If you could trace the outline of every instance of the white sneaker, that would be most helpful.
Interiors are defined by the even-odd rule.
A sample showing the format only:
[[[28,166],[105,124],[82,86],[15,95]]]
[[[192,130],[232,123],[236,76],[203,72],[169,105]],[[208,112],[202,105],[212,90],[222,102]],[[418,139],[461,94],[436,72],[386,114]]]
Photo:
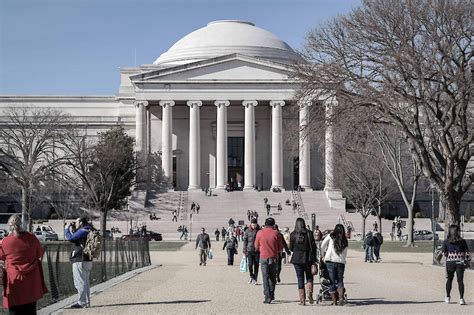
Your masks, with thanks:
[[[250,278],[249,277],[248,284],[252,284],[253,280],[254,279]]]
[[[449,304],[450,302],[450,297],[445,297],[445,303]]]
[[[256,280],[253,280],[253,285],[257,285],[258,284]]]
[[[461,298],[459,302],[460,305],[466,305],[466,304],[463,298]]]

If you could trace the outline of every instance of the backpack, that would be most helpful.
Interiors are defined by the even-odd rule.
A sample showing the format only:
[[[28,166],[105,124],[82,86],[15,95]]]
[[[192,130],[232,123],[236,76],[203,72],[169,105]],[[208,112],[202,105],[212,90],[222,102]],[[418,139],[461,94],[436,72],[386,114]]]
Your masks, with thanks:
[[[101,252],[102,238],[100,231],[93,229],[91,229],[88,234],[87,237],[85,245],[83,251],[84,254],[88,256],[92,259],[96,259],[99,258]]]

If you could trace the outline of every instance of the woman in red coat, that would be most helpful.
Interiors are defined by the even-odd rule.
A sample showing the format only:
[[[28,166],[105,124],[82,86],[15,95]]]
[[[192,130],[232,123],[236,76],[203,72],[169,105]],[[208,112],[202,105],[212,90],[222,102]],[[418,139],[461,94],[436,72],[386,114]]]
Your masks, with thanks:
[[[42,298],[47,291],[42,270],[41,261],[44,251],[38,240],[33,234],[26,232],[21,229],[21,220],[19,215],[13,215],[8,219],[8,224],[10,232],[8,236],[3,239],[0,244],[0,260],[5,260],[4,287],[3,294],[3,307],[9,309],[9,314],[36,314],[36,301]]]

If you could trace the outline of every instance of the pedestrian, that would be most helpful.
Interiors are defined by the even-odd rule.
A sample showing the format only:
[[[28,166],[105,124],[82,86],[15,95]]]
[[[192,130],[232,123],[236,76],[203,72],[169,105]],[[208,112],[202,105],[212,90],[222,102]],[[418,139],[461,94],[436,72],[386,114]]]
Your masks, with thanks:
[[[320,257],[321,244],[323,237],[321,230],[319,229],[319,225],[316,225],[313,234],[316,246],[317,252],[317,254],[318,262]]]
[[[373,235],[371,231],[369,231],[366,235],[364,239],[365,262],[368,262],[373,263],[374,261],[374,256],[373,258],[374,250],[374,246],[375,244]]]
[[[185,237],[185,232],[184,225],[183,225],[179,227],[177,231],[180,232],[181,232],[180,240],[184,239],[182,238]]]
[[[281,212],[283,208],[282,207],[281,203],[278,203],[277,208],[278,212]]]
[[[220,232],[218,228],[216,228],[216,230],[214,234],[215,234],[216,240],[217,241],[219,241]]]
[[[233,218],[230,218],[228,222],[229,226],[230,227],[234,228],[235,220],[234,222]]]
[[[235,233],[238,241],[241,241],[242,239],[242,229],[239,227],[241,226],[237,226],[235,230]]]
[[[280,283],[281,281],[280,276],[282,268],[282,262],[284,257],[290,253],[289,249],[285,241],[284,242],[284,237],[282,233],[280,231],[278,225],[275,225],[275,229],[281,236],[281,237],[283,240],[284,249],[278,253],[277,262],[278,262],[277,273],[276,277],[277,283]]]
[[[270,215],[271,205],[270,204],[266,204],[267,217],[268,216]]]
[[[196,204],[196,212],[198,215],[200,210],[200,206],[197,202]]]
[[[333,305],[337,305],[338,301],[340,306],[343,306],[345,302],[344,276],[346,260],[347,255],[348,243],[345,233],[344,226],[341,224],[337,224],[332,232],[325,237],[321,245],[321,249],[323,254],[324,260],[326,264],[330,280],[329,293],[330,293]]]
[[[195,211],[196,203],[193,201],[191,205],[191,208],[190,208],[193,213]]]
[[[5,262],[3,290],[3,307],[8,308],[9,314],[36,314],[37,301],[41,299],[48,291],[44,280],[41,261],[44,253],[44,250],[35,235],[25,231],[21,228],[21,217],[15,213],[8,220],[7,225],[10,233],[0,242],[0,260]]]
[[[257,224],[257,220],[255,218],[251,220],[250,226],[245,232],[243,238],[243,254],[247,257],[248,261],[248,266],[250,277],[248,283],[250,284],[257,285],[257,281],[259,268],[259,253],[255,247],[254,242],[257,234],[261,227]]]
[[[172,222],[177,222],[178,221],[177,218],[177,210],[174,210],[172,214],[173,215]]]
[[[206,266],[208,252],[211,248],[211,244],[209,235],[205,232],[205,228],[203,227],[201,228],[201,232],[196,238],[195,249],[199,248],[200,266]]]
[[[391,235],[391,241],[394,241],[396,228],[396,223],[394,220],[392,223],[392,227],[390,237]]]
[[[65,240],[72,242],[74,245],[70,256],[70,260],[72,264],[74,284],[75,287],[78,292],[78,301],[70,308],[84,308],[90,304],[90,272],[92,268],[92,257],[84,253],[83,250],[85,247],[88,235],[93,228],[92,226],[85,217],[82,217],[77,219],[74,223],[70,223],[66,224],[64,234]]]
[[[265,228],[258,232],[255,241],[255,249],[260,252],[260,268],[262,273],[264,292],[265,299],[263,303],[270,304],[275,298],[276,275],[277,269],[277,257],[279,252],[283,250],[284,246],[281,234],[274,229],[275,221],[272,217],[265,220]]]
[[[289,227],[285,227],[284,229],[283,238],[287,247],[290,248],[290,236]],[[291,252],[290,253],[290,254],[287,253],[284,258],[283,263],[286,264],[290,261],[289,260]]]
[[[396,225],[397,233],[397,237],[400,242],[402,239],[402,233],[401,228],[402,230],[402,224],[400,219],[398,219]]]
[[[187,240],[188,238],[188,230],[186,226],[183,226],[184,239]]]
[[[223,248],[223,250],[227,249],[227,255],[228,259],[227,260],[227,265],[233,265],[234,261],[234,257],[237,253],[238,244],[237,240],[234,235],[235,234],[231,232],[224,243]]]
[[[264,204],[265,206],[268,202],[268,198],[266,197],[264,197],[263,202],[264,200]]]
[[[469,268],[471,259],[471,255],[466,242],[460,235],[460,230],[458,225],[450,225],[448,232],[447,239],[443,243],[441,251],[446,258],[446,272],[447,276],[446,285],[446,293],[445,302],[449,304],[451,301],[451,290],[455,272],[456,274],[460,298],[459,303],[461,305],[465,305],[464,296],[464,285],[463,278],[465,269]]]
[[[379,263],[381,262],[380,251],[381,246],[383,243],[383,237],[381,233],[380,232],[376,232],[373,234],[374,244],[374,248],[375,262]]]
[[[247,212],[248,221],[251,221],[251,212],[249,209]]]
[[[378,231],[378,224],[379,223],[375,222],[373,224],[373,231],[376,232]]]
[[[227,233],[225,228],[223,226],[221,232],[222,240],[225,241],[225,238]]]
[[[295,224],[295,229],[290,235],[290,251],[293,253],[290,261],[294,266],[298,282],[299,305],[305,306],[306,297],[311,305],[314,303],[313,294],[313,282],[312,265],[317,263],[317,259],[316,246],[313,233],[307,229],[303,218],[297,218]],[[306,286],[305,283],[305,277],[306,279]]]

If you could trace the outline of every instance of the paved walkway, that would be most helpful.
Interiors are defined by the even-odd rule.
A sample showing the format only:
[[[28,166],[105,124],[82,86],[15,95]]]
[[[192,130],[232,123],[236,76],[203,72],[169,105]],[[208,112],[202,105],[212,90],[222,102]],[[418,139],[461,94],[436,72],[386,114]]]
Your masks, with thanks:
[[[298,298],[295,273],[292,265],[284,266],[282,272],[282,283],[276,287],[276,301],[270,305],[263,304],[263,285],[254,286],[247,284],[248,276],[239,272],[237,260],[235,266],[226,266],[226,258],[221,246],[214,243],[215,258],[205,267],[199,266],[197,253],[191,243],[176,252],[152,252],[153,263],[163,265],[133,278],[92,297],[92,308],[80,310],[65,310],[62,314],[197,314],[248,313],[272,313],[279,314],[323,312],[328,313],[414,313],[418,314],[451,313],[467,313],[474,314],[474,272],[470,271],[465,274],[467,306],[455,304],[447,305],[443,302],[444,296],[444,269],[430,266],[431,254],[387,253],[381,257],[385,260],[380,264],[367,264],[362,262],[362,252],[349,251],[345,282],[350,303],[344,307],[314,304],[303,307],[296,304]],[[457,284],[454,282],[452,300],[458,302]],[[315,291],[320,287],[315,283]]]

